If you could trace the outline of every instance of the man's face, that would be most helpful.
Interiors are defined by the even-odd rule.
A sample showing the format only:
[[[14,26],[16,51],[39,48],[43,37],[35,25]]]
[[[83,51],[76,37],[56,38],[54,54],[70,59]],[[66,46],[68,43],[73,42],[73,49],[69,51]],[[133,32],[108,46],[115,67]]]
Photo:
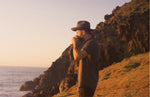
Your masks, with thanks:
[[[82,38],[85,34],[85,30],[76,30],[77,37],[78,36]]]

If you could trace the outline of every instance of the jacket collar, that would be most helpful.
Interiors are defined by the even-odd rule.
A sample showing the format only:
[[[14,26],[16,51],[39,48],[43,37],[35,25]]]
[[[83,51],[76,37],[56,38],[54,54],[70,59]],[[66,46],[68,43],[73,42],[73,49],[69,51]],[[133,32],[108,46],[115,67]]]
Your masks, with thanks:
[[[88,34],[86,34],[83,36],[84,42],[84,43],[93,38],[92,35]]]

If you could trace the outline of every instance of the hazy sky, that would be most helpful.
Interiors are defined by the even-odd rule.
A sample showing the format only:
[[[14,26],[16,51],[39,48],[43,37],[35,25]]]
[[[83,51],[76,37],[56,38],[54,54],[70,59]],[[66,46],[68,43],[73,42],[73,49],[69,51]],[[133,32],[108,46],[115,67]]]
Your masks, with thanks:
[[[102,21],[104,21],[104,15],[109,14],[111,13],[114,8],[118,5],[120,6],[127,2],[132,1],[130,0],[0,0],[0,65],[21,66],[32,66],[49,67],[57,58],[61,56],[61,54],[65,49],[67,47],[71,44],[71,40],[72,38],[75,34],[75,32],[71,31],[70,28],[76,26],[77,21],[82,20],[86,20],[90,22],[91,24],[91,28],[95,28],[98,23]]]

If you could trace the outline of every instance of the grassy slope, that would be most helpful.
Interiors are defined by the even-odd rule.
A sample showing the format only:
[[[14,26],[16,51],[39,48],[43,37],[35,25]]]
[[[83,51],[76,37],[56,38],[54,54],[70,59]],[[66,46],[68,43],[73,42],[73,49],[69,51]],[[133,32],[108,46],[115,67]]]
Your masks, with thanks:
[[[141,54],[127,58],[118,63],[115,63],[108,67],[100,71],[99,72],[99,81],[95,93],[94,97],[148,97],[149,93],[149,53],[143,53],[145,54]],[[78,94],[76,89],[77,85],[74,85],[74,86],[64,93],[58,94],[52,97],[77,97],[77,93]]]

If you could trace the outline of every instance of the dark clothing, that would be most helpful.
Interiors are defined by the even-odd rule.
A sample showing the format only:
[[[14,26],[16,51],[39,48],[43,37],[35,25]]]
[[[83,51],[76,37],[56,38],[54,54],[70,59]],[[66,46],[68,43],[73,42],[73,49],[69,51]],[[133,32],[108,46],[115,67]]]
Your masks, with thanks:
[[[94,38],[88,39],[87,40],[83,45],[81,48],[81,49],[85,50],[88,54],[89,55],[79,61],[79,65],[78,78],[78,83],[79,89],[82,88],[84,88],[84,91],[89,91],[87,90],[95,91],[97,85],[98,77],[98,67],[99,51],[99,47],[97,41]],[[93,97],[91,96],[83,96],[86,97]],[[92,93],[94,93],[93,91]]]
[[[94,90],[90,88],[86,87],[84,88],[79,88],[79,97],[93,97],[95,90]]]

